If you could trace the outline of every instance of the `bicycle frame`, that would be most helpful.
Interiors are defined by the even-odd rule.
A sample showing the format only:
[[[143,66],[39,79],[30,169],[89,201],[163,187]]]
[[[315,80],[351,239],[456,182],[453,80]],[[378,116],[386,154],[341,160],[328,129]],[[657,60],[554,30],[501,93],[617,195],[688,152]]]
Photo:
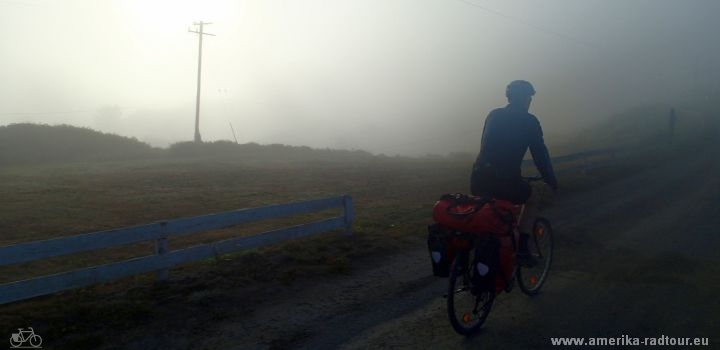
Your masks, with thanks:
[[[13,332],[12,337],[14,341],[23,343],[30,339],[34,334],[34,329],[30,326],[28,330],[19,329],[19,333],[14,333]]]

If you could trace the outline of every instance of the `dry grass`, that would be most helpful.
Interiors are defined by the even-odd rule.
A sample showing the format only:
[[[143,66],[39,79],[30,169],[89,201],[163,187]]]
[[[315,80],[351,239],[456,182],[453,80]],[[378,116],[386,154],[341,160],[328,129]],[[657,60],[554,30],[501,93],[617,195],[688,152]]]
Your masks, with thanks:
[[[349,238],[335,232],[183,266],[172,270],[170,284],[155,285],[151,274],[17,303],[0,306],[0,332],[10,333],[18,327],[33,326],[47,343],[62,348],[93,348],[104,344],[103,330],[136,327],[147,319],[168,316],[157,310],[158,305],[177,303],[201,313],[204,305],[193,303],[193,295],[231,290],[239,298],[238,288],[251,292],[256,285],[282,286],[315,276],[350,272],[353,260],[424,246],[426,225],[430,223],[432,205],[442,193],[467,191],[470,165],[465,162],[444,159],[424,160],[379,158],[361,163],[247,163],[235,161],[145,161],[114,163],[79,163],[56,166],[17,167],[0,170],[0,213],[0,245],[89,232],[215,212],[345,194],[353,196],[357,214],[353,236]],[[152,242],[84,254],[80,254],[0,269],[0,281],[7,281],[137,256],[149,255],[152,251]],[[575,191],[617,178],[647,165],[628,160],[615,166],[560,179],[565,191]],[[242,234],[249,234],[310,219],[306,216],[213,232],[169,241],[172,249]],[[223,314],[214,314],[207,317],[222,318]]]

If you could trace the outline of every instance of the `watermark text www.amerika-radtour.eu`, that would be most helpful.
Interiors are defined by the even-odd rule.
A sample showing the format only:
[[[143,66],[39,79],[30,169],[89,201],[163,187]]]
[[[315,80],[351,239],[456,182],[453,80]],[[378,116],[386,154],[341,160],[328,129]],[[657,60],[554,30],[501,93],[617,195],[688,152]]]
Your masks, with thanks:
[[[557,346],[646,346],[709,346],[709,338],[705,338],[671,337],[667,336],[638,338],[625,335],[615,338],[551,338],[552,345]]]

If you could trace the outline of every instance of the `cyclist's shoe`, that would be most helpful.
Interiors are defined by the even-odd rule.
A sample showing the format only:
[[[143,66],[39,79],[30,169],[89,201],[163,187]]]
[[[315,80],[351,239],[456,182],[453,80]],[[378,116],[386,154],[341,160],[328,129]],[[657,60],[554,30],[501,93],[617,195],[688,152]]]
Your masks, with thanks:
[[[525,233],[521,233],[520,236],[519,249],[517,255],[517,259],[519,266],[526,267],[530,268],[536,266],[538,263],[537,259],[530,254],[528,246],[528,242],[530,235]]]

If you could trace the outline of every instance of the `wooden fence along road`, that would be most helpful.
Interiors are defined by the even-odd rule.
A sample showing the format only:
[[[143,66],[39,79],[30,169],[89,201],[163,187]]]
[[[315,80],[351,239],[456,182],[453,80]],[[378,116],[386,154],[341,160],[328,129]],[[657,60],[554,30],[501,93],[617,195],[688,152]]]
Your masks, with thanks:
[[[252,248],[338,229],[344,229],[349,236],[354,218],[353,202],[350,196],[337,197],[248,209],[244,209],[188,218],[177,219],[138,226],[25,243],[0,247],[0,266],[31,262],[59,256],[108,248],[146,241],[156,241],[155,255],[146,256],[72,271],[8,283],[0,284],[0,304],[116,280],[124,277],[156,271],[160,280],[168,279],[168,269],[174,266]],[[234,238],[173,251],[169,251],[167,242],[170,237],[186,235],[265,220],[301,214],[323,211],[335,208],[343,208],[343,215],[310,223],[267,232],[252,236]]]
[[[183,218],[138,226],[71,236],[47,240],[22,243],[0,248],[0,266],[24,263],[55,257],[148,241],[156,241],[155,255],[137,258],[56,274],[8,283],[0,284],[0,304],[7,303],[96,284],[109,282],[134,275],[157,271],[159,280],[168,279],[168,269],[174,266],[252,248],[338,229],[344,229],[347,234],[351,234],[354,211],[351,196],[337,197],[248,209],[244,209],[188,218]],[[252,236],[234,238],[168,252],[168,239],[173,236],[187,235],[244,224],[294,215],[316,212],[335,208],[343,208],[343,215],[302,225],[267,232]],[[613,149],[602,149],[552,158],[553,165],[566,163],[570,165],[556,170],[556,174],[584,171],[611,161],[619,150]],[[532,166],[532,160],[525,160],[523,166]],[[608,157],[612,159],[597,160]]]

